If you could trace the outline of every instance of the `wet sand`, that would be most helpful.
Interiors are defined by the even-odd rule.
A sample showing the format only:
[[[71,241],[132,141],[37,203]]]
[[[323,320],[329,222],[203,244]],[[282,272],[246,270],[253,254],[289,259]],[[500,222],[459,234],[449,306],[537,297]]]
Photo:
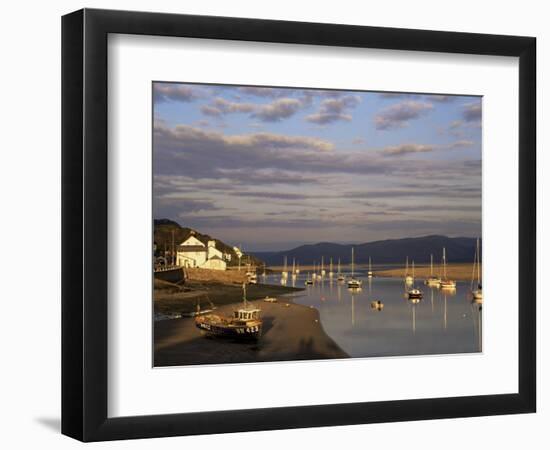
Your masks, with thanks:
[[[470,281],[472,277],[472,263],[452,263],[447,265],[447,278],[459,281]],[[375,276],[382,277],[388,277],[395,278],[404,277],[405,270],[403,266],[398,268],[376,271],[374,271]],[[430,275],[430,264],[426,265],[420,265],[415,267],[415,278],[420,279],[427,279]],[[439,276],[441,272],[439,266],[434,266],[434,275]],[[412,268],[409,268],[409,272],[412,273]]]
[[[261,301],[248,302],[262,308],[263,334],[258,342],[241,342],[220,338],[204,337],[195,326],[193,318],[162,320],[154,323],[154,366],[164,366],[233,363],[341,358],[349,357],[324,331],[319,320],[319,314],[316,309],[288,302],[283,297],[276,303],[269,303]],[[237,304],[221,306],[215,312],[230,315]]]
[[[195,311],[198,303],[203,310],[211,308],[211,303],[218,307],[225,305],[239,303],[243,298],[242,284],[225,284],[214,282],[189,281],[182,285],[178,285],[163,283],[162,286],[155,284],[154,296],[154,305],[155,313],[169,315],[180,314],[184,315]],[[247,300],[254,300],[262,299],[268,296],[278,296],[304,290],[301,288],[296,288],[279,285],[257,284],[255,285],[247,285]]]

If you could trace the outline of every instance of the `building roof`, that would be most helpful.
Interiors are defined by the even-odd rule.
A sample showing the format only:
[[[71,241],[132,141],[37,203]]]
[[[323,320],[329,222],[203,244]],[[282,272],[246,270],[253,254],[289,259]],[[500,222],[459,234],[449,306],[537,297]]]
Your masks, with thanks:
[[[177,250],[179,253],[196,252],[206,252],[208,248],[201,246],[197,245],[191,246],[193,245],[186,245],[184,246],[180,245]]]
[[[223,261],[224,260],[217,255],[215,255],[210,258],[208,259],[211,260],[219,260]]]

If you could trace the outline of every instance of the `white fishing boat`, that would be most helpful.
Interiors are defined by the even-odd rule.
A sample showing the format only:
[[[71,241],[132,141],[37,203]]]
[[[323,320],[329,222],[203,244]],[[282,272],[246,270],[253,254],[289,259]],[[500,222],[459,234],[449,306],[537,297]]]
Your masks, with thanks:
[[[341,268],[340,257],[338,260],[338,266],[337,281],[345,281],[345,277],[341,272]]]
[[[373,276],[371,260],[371,257],[369,257],[369,263],[367,275],[368,278],[372,278]]]
[[[448,279],[447,274],[447,269],[446,250],[444,246],[443,249],[442,265],[443,271],[443,276],[440,282],[439,286],[441,289],[452,290],[456,289],[456,282],[457,281]]]
[[[263,321],[260,317],[261,310],[253,305],[249,305],[246,298],[246,284],[243,284],[243,307],[234,310],[232,317],[216,314],[212,314],[202,315],[195,317],[195,325],[202,333],[208,336],[247,340],[251,339],[256,340],[261,337]]]
[[[412,288],[407,291],[407,293],[409,300],[418,299],[422,299],[423,295],[423,292],[418,288],[413,286]],[[414,281],[414,267],[415,269],[414,263],[414,259],[412,262],[412,278]]]
[[[480,256],[479,237],[476,241],[476,248],[472,273],[471,290],[472,297],[475,302],[480,303],[482,302],[483,298],[481,279],[481,269]],[[477,280],[475,278],[477,274]]]
[[[412,285],[414,282],[414,277],[412,277],[409,273],[409,268],[408,257],[407,255],[406,260],[405,274],[404,279],[406,284],[408,285]]]
[[[361,288],[362,284],[362,281],[354,278],[354,247],[352,247],[351,266],[351,278],[347,281],[348,288],[352,289],[356,289]]]
[[[429,286],[434,286],[436,287],[440,285],[441,279],[433,274],[433,254],[431,254],[430,257],[430,277],[425,280],[425,284]]]

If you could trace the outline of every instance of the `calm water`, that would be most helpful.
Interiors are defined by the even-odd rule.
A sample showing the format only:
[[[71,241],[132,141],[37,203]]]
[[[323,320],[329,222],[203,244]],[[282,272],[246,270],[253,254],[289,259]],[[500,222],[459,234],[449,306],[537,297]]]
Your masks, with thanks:
[[[395,278],[373,278],[369,280],[364,273],[358,273],[355,277],[363,280],[362,290],[348,290],[346,282],[328,281],[328,275],[324,281],[318,281],[312,286],[304,286],[306,274],[300,274],[295,283],[296,287],[305,287],[306,290],[290,295],[296,303],[316,307],[319,311],[324,329],[351,357],[432,354],[465,353],[481,351],[482,322],[480,305],[473,304],[469,297],[470,282],[457,282],[457,289],[453,291],[445,291],[425,286],[422,279],[417,279],[415,284],[423,291],[424,297],[416,306],[406,298],[403,280]],[[385,305],[381,312],[371,308],[372,300],[379,300]],[[280,281],[280,276],[270,275],[264,282],[274,284]],[[288,286],[293,284],[289,276]]]

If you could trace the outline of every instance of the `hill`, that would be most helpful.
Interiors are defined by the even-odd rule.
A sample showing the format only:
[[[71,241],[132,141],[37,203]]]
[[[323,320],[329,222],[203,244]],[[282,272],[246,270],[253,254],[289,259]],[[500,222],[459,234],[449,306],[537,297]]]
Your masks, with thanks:
[[[157,246],[157,252],[161,252],[165,250],[169,251],[172,247],[172,232],[174,237],[174,242],[176,246],[187,239],[189,236],[193,235],[206,244],[210,240],[216,241],[216,248],[223,252],[231,255],[231,262],[227,265],[232,266],[238,265],[238,258],[232,246],[229,245],[218,239],[206,234],[201,233],[196,230],[189,228],[180,226],[177,222],[167,219],[154,219],[154,241]],[[251,264],[259,265],[264,263],[252,255],[246,255],[241,258],[241,264],[247,263],[249,256]]]
[[[442,248],[445,247],[447,252],[447,258],[449,262],[469,262],[473,261],[476,243],[476,238],[462,237],[453,238],[445,236],[434,235],[422,237],[384,240],[352,245],[329,243],[325,242],[309,245],[303,245],[287,251],[277,252],[255,252],[254,255],[264,261],[269,265],[282,265],[285,255],[290,263],[294,257],[301,264],[312,264],[315,260],[318,264],[324,255],[326,265],[332,256],[334,264],[339,257],[343,265],[349,263],[351,259],[351,247],[355,248],[355,263],[360,264],[368,263],[369,255],[375,264],[403,263],[408,255],[410,261],[414,260],[418,263],[430,263],[430,254],[434,254],[434,262],[440,262],[442,254]]]

